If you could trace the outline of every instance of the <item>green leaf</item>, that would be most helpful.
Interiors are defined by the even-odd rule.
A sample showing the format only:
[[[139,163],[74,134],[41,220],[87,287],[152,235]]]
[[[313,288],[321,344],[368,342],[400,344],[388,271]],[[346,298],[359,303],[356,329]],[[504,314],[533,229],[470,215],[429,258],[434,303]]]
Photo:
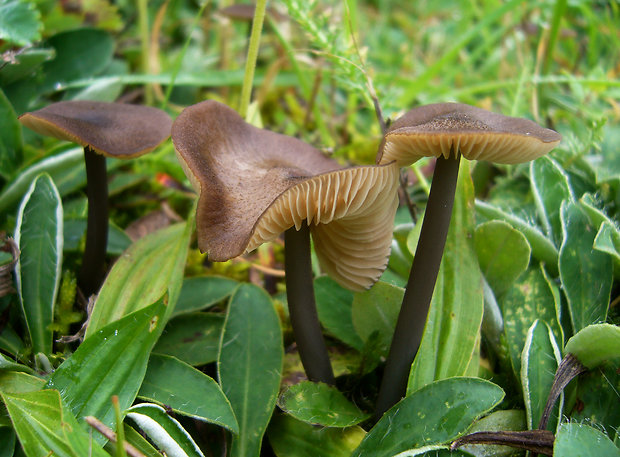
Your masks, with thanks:
[[[28,456],[43,456],[52,455],[60,457],[82,457],[87,455],[95,457],[110,457],[96,443],[92,443],[88,433],[80,427],[77,421],[68,408],[62,403],[59,392],[54,390],[42,390],[19,394],[0,393],[11,417],[21,445]]]
[[[446,444],[465,432],[475,420],[495,407],[505,397],[502,389],[493,383],[477,378],[463,378],[455,377],[431,383],[406,397],[385,413],[379,421],[370,431],[352,455],[354,457],[390,457],[400,452],[425,446]]]
[[[355,330],[353,323],[352,310],[352,306],[354,294],[341,286],[335,281],[326,275],[315,279],[314,284],[315,297],[319,319],[326,331],[346,344],[360,351],[362,350],[364,343]]]
[[[365,344],[373,334],[377,334],[379,349],[381,355],[386,356],[389,350],[400,308],[404,294],[404,289],[384,282],[377,282],[372,288],[366,291],[355,293],[352,305],[352,318],[355,331]]]
[[[0,443],[4,444],[0,450],[0,457],[13,457],[15,449],[16,438],[14,429],[10,427],[0,427]]]
[[[224,322],[224,315],[209,313],[188,313],[172,318],[167,324],[162,335],[153,350],[158,353],[173,356],[192,366],[198,366],[213,362],[217,360],[221,335]]]
[[[0,371],[0,392],[11,393],[24,393],[43,389],[46,383],[43,379],[31,375],[23,372],[11,371]]]
[[[544,156],[534,161],[530,162],[530,179],[532,190],[540,218],[547,234],[550,238],[554,240],[556,245],[559,245],[562,239],[562,225],[560,215],[560,208],[563,201],[568,200],[573,200],[573,193],[569,183],[568,177],[560,165],[548,156]]]
[[[33,74],[38,67],[44,62],[53,58],[55,54],[53,50],[44,48],[22,48],[19,53],[12,56],[13,60],[5,65],[0,72],[0,86],[4,87],[9,84]]]
[[[588,325],[604,322],[607,315],[613,278],[613,267],[611,257],[607,254],[592,249],[597,231],[579,204],[563,201],[561,210],[564,238],[560,251],[559,261],[560,277],[567,299],[572,324],[575,333]]]
[[[130,426],[126,424],[124,424],[125,441],[132,445],[147,457],[162,457],[162,454],[144,437],[136,430]],[[114,450],[109,453],[113,455],[113,451],[115,453],[116,447],[114,443]],[[112,445],[112,443],[108,441],[108,446]]]
[[[203,310],[223,300],[231,295],[239,282],[229,278],[216,276],[206,276],[202,277],[194,277],[184,279],[178,300],[172,316],[195,311]]]
[[[64,251],[76,251],[80,249],[80,244],[86,233],[87,219],[64,219],[64,229],[63,233],[64,239]],[[130,246],[132,242],[128,235],[121,229],[112,223],[110,223],[108,229],[108,236],[107,253],[110,255],[119,256]]]
[[[0,370],[5,371],[16,371],[23,372],[34,373],[32,369],[29,367],[20,363],[15,362],[11,360],[0,352]]]
[[[23,148],[22,132],[21,127],[14,109],[2,90],[0,88],[0,123],[3,127],[0,137],[0,174],[4,179],[8,179],[17,169],[21,165],[23,158],[22,148]],[[3,8],[0,3],[0,10]],[[0,12],[0,22],[2,21]]]
[[[477,355],[479,350],[480,332],[484,307],[482,279],[473,245],[473,235],[475,227],[474,212],[474,190],[469,171],[469,163],[465,161],[460,168],[452,217],[444,252],[420,348],[411,368],[407,390],[408,394],[433,381],[454,376],[470,375],[469,369],[477,370]]]
[[[340,428],[318,427],[311,425],[284,414],[277,414],[271,421],[267,431],[270,443],[277,457],[349,457],[351,453],[359,444],[365,435],[364,430],[359,427]]]
[[[363,412],[334,387],[321,383],[315,383],[308,381],[303,381],[286,389],[280,397],[278,404],[283,410],[295,418],[304,422],[329,427],[348,427],[358,424],[367,419],[370,415]]]
[[[50,327],[53,321],[55,302],[61,275],[63,240],[63,222],[61,198],[50,176],[42,173],[31,185],[20,206],[16,225],[15,240],[20,250],[20,256],[16,268],[16,282],[22,308],[32,343],[33,351],[48,354],[52,353],[52,331]]]
[[[219,380],[225,395],[229,399],[239,423],[239,435],[233,437],[230,455],[234,457],[259,456],[263,435],[275,406],[280,383],[283,360],[282,336],[279,319],[270,298],[262,288],[249,284],[242,284],[231,297],[226,318],[218,360]]]
[[[64,402],[79,419],[91,414],[113,429],[115,422],[115,414],[110,399],[113,394],[118,396],[121,409],[129,407],[135,398],[145,374],[150,351],[162,330],[167,301],[164,297],[152,305],[137,311],[116,322],[111,323],[84,340],[75,352],[58,367],[49,380],[47,387],[60,391]]]
[[[523,390],[528,430],[532,430],[538,427],[550,391],[554,380],[554,376],[560,362],[561,354],[551,330],[543,321],[536,320],[528,331],[522,355],[521,374],[521,383]],[[556,415],[549,422],[550,429],[554,429],[559,415],[555,410]],[[562,403],[560,401],[560,412]]]
[[[528,330],[538,318],[548,324],[554,332],[556,340],[562,341],[562,333],[559,321],[560,303],[556,302],[556,298],[552,289],[552,285],[545,276],[542,270],[538,268],[531,268],[515,282],[511,288],[501,297],[500,305],[504,318],[504,322],[510,322],[510,325],[504,325],[504,334],[515,375],[519,379],[521,370],[521,355],[526,339]]]
[[[238,433],[238,425],[230,404],[217,383],[210,377],[173,357],[153,354],[149,360],[146,374],[137,397],[162,405],[165,405],[177,413],[222,426],[228,429],[234,433]]]
[[[34,3],[18,0],[0,0],[0,39],[19,46],[28,46],[41,39],[41,34],[42,24],[40,20],[40,14]]]
[[[609,254],[612,258],[614,265],[614,274],[616,279],[620,279],[620,232],[615,225],[610,222],[605,221],[600,225],[599,230],[595,238],[593,246],[595,250]]]
[[[498,207],[480,200],[476,200],[475,205],[477,213],[489,220],[501,220],[508,223],[523,234],[527,240],[531,248],[532,256],[543,263],[551,274],[556,275],[558,271],[558,251],[554,244],[536,227],[513,214],[509,214]]]
[[[473,433],[483,431],[521,431],[526,429],[526,423],[525,416],[522,410],[500,410],[492,413],[482,418],[473,424],[473,426],[466,432]],[[472,444],[462,446],[459,449],[477,457],[511,457],[515,456],[515,449],[509,446],[495,445],[482,445]]]
[[[497,297],[505,292],[516,279],[527,269],[530,259],[531,249],[525,236],[506,222],[493,220],[482,224],[475,228],[474,245],[482,273]]]
[[[86,180],[84,168],[84,154],[82,148],[72,148],[56,155],[44,159],[20,171],[20,172],[10,184],[5,187],[0,195],[0,213],[10,210],[16,205],[27,191],[33,180],[42,173],[46,173],[51,176],[58,189],[60,195],[64,195],[68,192],[76,189],[85,184]],[[75,175],[80,175],[76,185]]]
[[[620,451],[606,435],[599,431],[587,425],[572,423],[561,424],[554,443],[554,455],[565,457],[615,457],[620,456]]]
[[[569,339],[565,347],[564,352],[573,354],[585,366],[591,369],[608,360],[620,358],[620,327],[605,323],[601,324],[590,325],[582,329]]]
[[[86,338],[102,327],[152,303],[169,289],[170,303],[167,313],[172,312],[180,291],[191,231],[192,224],[188,222],[174,225],[145,236],[132,245],[121,258],[119,258],[108,275],[100,291],[94,306],[86,334]]]
[[[140,428],[158,448],[168,456],[173,457],[205,457],[192,438],[177,420],[169,416],[163,408],[157,405],[148,404],[139,404],[130,408],[126,411],[127,417],[134,421]]]

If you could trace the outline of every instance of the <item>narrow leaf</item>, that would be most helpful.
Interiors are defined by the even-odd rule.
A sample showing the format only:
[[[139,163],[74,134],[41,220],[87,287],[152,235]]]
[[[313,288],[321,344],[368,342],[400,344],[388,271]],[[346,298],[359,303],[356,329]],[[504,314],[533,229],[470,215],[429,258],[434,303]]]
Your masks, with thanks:
[[[148,404],[139,404],[128,409],[126,412],[129,419],[133,420],[160,450],[170,457],[205,457],[191,437],[178,421],[167,415],[164,409],[158,405]]]
[[[48,381],[47,387],[60,391],[64,402],[79,419],[89,415],[96,417],[112,429],[115,424],[115,416],[110,399],[113,394],[118,396],[121,409],[129,407],[135,398],[145,374],[150,351],[161,332],[167,304],[163,298],[152,305],[135,312],[103,328],[87,338],[70,357],[61,364]]]
[[[484,307],[482,278],[473,246],[473,234],[475,229],[473,184],[469,172],[469,165],[466,160],[461,166],[450,227],[442,261],[433,296],[420,348],[412,366],[407,390],[408,394],[435,380],[466,375],[473,359],[479,348],[479,339]]]
[[[230,455],[234,457],[255,457],[259,455],[264,432],[274,409],[279,388],[283,359],[282,336],[279,319],[270,298],[262,288],[249,284],[242,284],[231,297],[225,323],[218,361],[219,378],[222,389],[232,406],[239,424],[239,435],[233,437]]]
[[[21,252],[16,268],[16,279],[19,296],[34,352],[52,353],[52,332],[50,328],[53,321],[55,303],[61,275],[63,240],[63,223],[61,198],[50,176],[45,173],[37,177],[23,199],[19,209],[15,235],[15,240]]]
[[[370,414],[365,414],[334,387],[321,383],[315,383],[308,381],[304,381],[289,387],[281,396],[278,403],[281,409],[297,419],[312,424],[330,427],[349,427],[357,424],[368,418]]]
[[[92,443],[88,433],[80,427],[77,421],[68,409],[62,404],[59,392],[52,390],[41,390],[19,394],[12,394],[4,393],[0,394],[13,423],[21,445],[28,456],[43,456],[52,455],[60,457],[82,457],[87,455],[95,457],[110,457],[96,443]]]
[[[560,352],[552,332],[544,322],[537,319],[528,331],[524,348],[522,353],[521,380],[526,411],[527,424],[528,430],[537,429],[554,379],[554,375],[560,362]],[[555,417],[550,421],[551,429],[555,428],[559,415],[556,410]]]
[[[20,166],[23,159],[22,146],[22,130],[16,114],[11,104],[0,88],[0,123],[3,127],[0,137],[0,174],[4,179],[8,179],[16,170]]]
[[[86,334],[87,338],[103,326],[152,303],[169,289],[171,308],[166,312],[171,313],[181,288],[184,267],[187,254],[192,224],[188,222],[175,225],[148,235],[133,244],[128,250],[114,265],[100,291],[94,306]]]
[[[64,251],[75,251],[79,250],[82,241],[86,233],[87,223],[87,219],[64,219]],[[130,246],[132,242],[128,235],[121,229],[112,223],[110,223],[108,229],[108,235],[107,254],[115,256],[119,256]]]
[[[222,426],[234,433],[238,433],[238,425],[230,404],[217,383],[210,377],[173,357],[154,354],[149,359],[147,372],[137,397],[163,405],[165,405],[177,413]]]
[[[284,414],[278,414],[270,421],[268,432],[269,441],[277,457],[349,457],[365,436],[364,430],[359,427],[340,428],[318,427],[311,425]]]
[[[447,444],[467,430],[473,422],[496,406],[505,397],[502,389],[493,383],[477,378],[463,378],[455,377],[431,383],[406,397],[389,410],[370,431],[352,455],[356,457],[390,457],[400,452],[425,446]]]
[[[567,299],[570,315],[573,327],[575,333],[588,325],[604,322],[607,315],[613,278],[613,267],[611,257],[607,254],[593,249],[596,230],[579,204],[563,201],[561,211],[564,238],[560,251],[559,261],[560,277]]]
[[[530,180],[539,215],[546,232],[549,237],[554,240],[556,245],[559,245],[562,239],[562,226],[560,218],[560,208],[563,201],[573,199],[572,190],[569,183],[568,177],[562,168],[554,160],[547,156],[544,156],[530,163]]]

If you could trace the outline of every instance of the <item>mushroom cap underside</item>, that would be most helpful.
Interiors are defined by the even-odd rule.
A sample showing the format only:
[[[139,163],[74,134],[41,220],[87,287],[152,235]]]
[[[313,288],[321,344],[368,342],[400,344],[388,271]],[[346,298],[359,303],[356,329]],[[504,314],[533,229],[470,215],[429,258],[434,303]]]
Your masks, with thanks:
[[[139,156],[153,150],[170,136],[172,120],[164,111],[151,107],[118,103],[83,101],[65,101],[52,104],[37,111],[26,113],[18,117],[21,123],[39,134],[73,142],[109,157],[122,158],[130,158]]]
[[[353,289],[363,289],[371,286],[385,269],[390,249],[393,220],[397,205],[398,168],[394,166],[373,166],[344,169],[313,147],[297,139],[257,128],[246,123],[234,110],[212,100],[188,107],[173,124],[172,137],[178,156],[188,176],[200,193],[197,212],[198,247],[214,261],[224,261],[254,249],[261,244],[274,239],[286,229],[306,223],[310,226],[319,260],[325,271],[342,284]]]
[[[419,107],[411,110],[393,123],[386,133],[379,149],[377,163],[387,163],[395,160],[399,166],[408,166],[423,157],[449,157],[459,152],[466,158],[472,160],[488,160],[496,163],[511,164],[521,163],[533,160],[547,153],[559,143],[561,137],[557,132],[540,126],[531,120],[506,116],[468,105],[456,103],[442,103]]]

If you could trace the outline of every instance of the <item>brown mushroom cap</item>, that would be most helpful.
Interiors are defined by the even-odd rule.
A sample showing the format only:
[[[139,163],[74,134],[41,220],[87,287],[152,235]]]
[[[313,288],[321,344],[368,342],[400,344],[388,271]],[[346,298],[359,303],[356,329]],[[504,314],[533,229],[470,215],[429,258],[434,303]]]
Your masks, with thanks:
[[[358,290],[369,287],[376,281],[385,268],[390,251],[393,220],[397,205],[398,166],[375,166],[341,169],[336,162],[324,156],[316,149],[297,139],[258,128],[246,123],[234,110],[214,101],[206,101],[183,110],[173,125],[172,138],[181,163],[191,181],[200,193],[197,212],[198,242],[200,249],[215,261],[224,261],[254,249],[261,244],[274,239],[285,230],[293,226],[300,227],[305,221],[310,226],[319,260],[325,271],[346,287]]]
[[[172,121],[165,111],[146,106],[92,101],[65,101],[52,104],[37,111],[26,113],[18,117],[21,123],[40,134],[74,142],[109,157],[120,158],[129,158],[136,157],[151,151],[170,136]]]
[[[555,131],[542,127],[528,119],[509,117],[469,105],[457,103],[441,103],[423,106],[412,109],[393,123],[386,133],[379,149],[377,163],[381,164],[396,161],[399,166],[408,166],[423,157],[449,157],[452,151],[461,153],[463,157],[472,160],[485,160],[505,164],[515,164],[533,160],[547,153],[559,143],[561,136]]]

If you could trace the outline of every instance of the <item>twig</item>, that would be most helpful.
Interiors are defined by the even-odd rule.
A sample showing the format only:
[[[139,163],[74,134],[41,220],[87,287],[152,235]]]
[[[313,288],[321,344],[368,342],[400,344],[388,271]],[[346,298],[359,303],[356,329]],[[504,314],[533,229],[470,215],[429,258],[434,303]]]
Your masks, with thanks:
[[[93,416],[88,416],[84,418],[88,424],[111,442],[116,443],[117,441],[117,437],[115,432]],[[128,442],[124,442],[123,444],[126,452],[130,457],[147,457]]]

